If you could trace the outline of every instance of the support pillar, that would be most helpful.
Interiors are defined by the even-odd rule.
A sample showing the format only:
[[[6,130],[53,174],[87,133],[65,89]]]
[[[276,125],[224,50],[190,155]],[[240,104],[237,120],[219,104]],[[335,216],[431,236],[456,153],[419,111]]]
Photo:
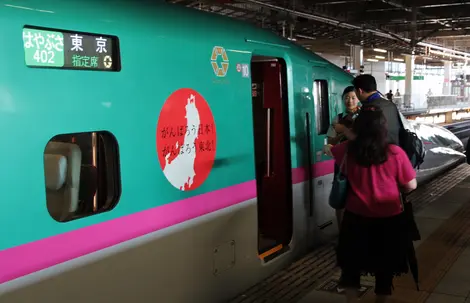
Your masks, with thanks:
[[[454,121],[453,116],[453,112],[451,111],[447,112],[445,114],[445,123],[448,124],[452,123]]]
[[[414,64],[415,56],[413,55],[406,55],[405,58],[406,71],[405,78],[405,86],[404,99],[403,97],[405,107],[410,107],[413,102],[412,101],[412,94],[413,96],[412,90],[413,78]]]
[[[451,95],[451,76],[452,62],[450,61],[445,61],[444,64],[444,77],[443,90],[442,94],[445,95]]]
[[[361,66],[363,65],[363,46],[351,45],[351,50],[352,66],[353,64],[352,69],[355,70],[359,71]]]

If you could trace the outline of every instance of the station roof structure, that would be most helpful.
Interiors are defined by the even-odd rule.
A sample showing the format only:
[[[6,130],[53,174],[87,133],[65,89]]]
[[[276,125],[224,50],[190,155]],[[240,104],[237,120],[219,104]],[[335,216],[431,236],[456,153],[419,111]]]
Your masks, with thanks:
[[[419,60],[425,60],[429,63],[446,61],[466,61],[470,56],[470,1],[458,0],[298,0],[166,0],[170,2],[231,17],[250,22],[286,37],[314,51],[348,56],[350,52],[350,45],[363,45],[365,58],[374,48],[384,49],[399,57],[414,52]]]

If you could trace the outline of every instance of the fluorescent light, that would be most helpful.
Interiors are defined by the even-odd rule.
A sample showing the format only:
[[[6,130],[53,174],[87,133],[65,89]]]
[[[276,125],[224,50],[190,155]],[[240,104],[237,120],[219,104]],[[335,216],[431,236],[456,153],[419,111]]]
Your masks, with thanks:
[[[316,37],[308,36],[299,34],[295,35],[300,38],[308,39],[312,40],[316,40]]]
[[[387,50],[376,48],[372,49],[376,52],[387,53]]]
[[[380,60],[374,59],[369,58],[368,60],[367,58],[367,61],[372,62],[377,62]]]
[[[404,62],[404,59],[400,58],[394,58],[394,61]]]
[[[385,59],[385,57],[383,56],[377,56],[376,54],[375,58],[380,59]]]
[[[446,53],[439,51],[429,50],[429,53],[437,55],[439,55],[447,57],[452,57],[452,58],[468,60],[470,58],[466,57],[460,56],[454,54]]]

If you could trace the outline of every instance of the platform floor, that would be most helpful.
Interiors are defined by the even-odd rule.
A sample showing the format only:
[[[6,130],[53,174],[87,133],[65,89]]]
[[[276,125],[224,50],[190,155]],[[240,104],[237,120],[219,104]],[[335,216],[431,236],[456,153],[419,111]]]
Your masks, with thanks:
[[[420,292],[418,292],[410,274],[403,277],[396,278],[394,282],[395,290],[393,296],[386,302],[435,303],[443,302],[450,303],[470,303],[470,165],[463,164],[422,187],[411,195],[410,199],[414,204],[416,220],[422,236],[422,240],[415,243],[419,267]],[[313,252],[281,272],[269,278],[232,301],[239,303],[259,302],[338,303],[345,302],[345,297],[337,292],[336,287],[340,272],[335,265],[335,255],[332,243]],[[373,277],[367,277],[362,280],[363,289],[360,302],[374,302],[373,286],[374,282]]]

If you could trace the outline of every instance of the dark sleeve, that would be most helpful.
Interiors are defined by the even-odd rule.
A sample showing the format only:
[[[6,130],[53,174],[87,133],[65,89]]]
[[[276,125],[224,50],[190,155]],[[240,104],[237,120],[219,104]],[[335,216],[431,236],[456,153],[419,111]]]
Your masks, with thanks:
[[[394,106],[389,106],[388,109],[387,119],[388,123],[388,133],[389,143],[393,144],[400,145],[399,137],[401,125],[399,120],[398,113],[398,109]]]
[[[395,104],[388,100],[382,99],[378,99],[380,100],[377,105],[381,108],[386,119],[387,120],[388,138],[389,143],[399,145],[399,136],[401,125],[399,120],[399,116],[398,109]]]

